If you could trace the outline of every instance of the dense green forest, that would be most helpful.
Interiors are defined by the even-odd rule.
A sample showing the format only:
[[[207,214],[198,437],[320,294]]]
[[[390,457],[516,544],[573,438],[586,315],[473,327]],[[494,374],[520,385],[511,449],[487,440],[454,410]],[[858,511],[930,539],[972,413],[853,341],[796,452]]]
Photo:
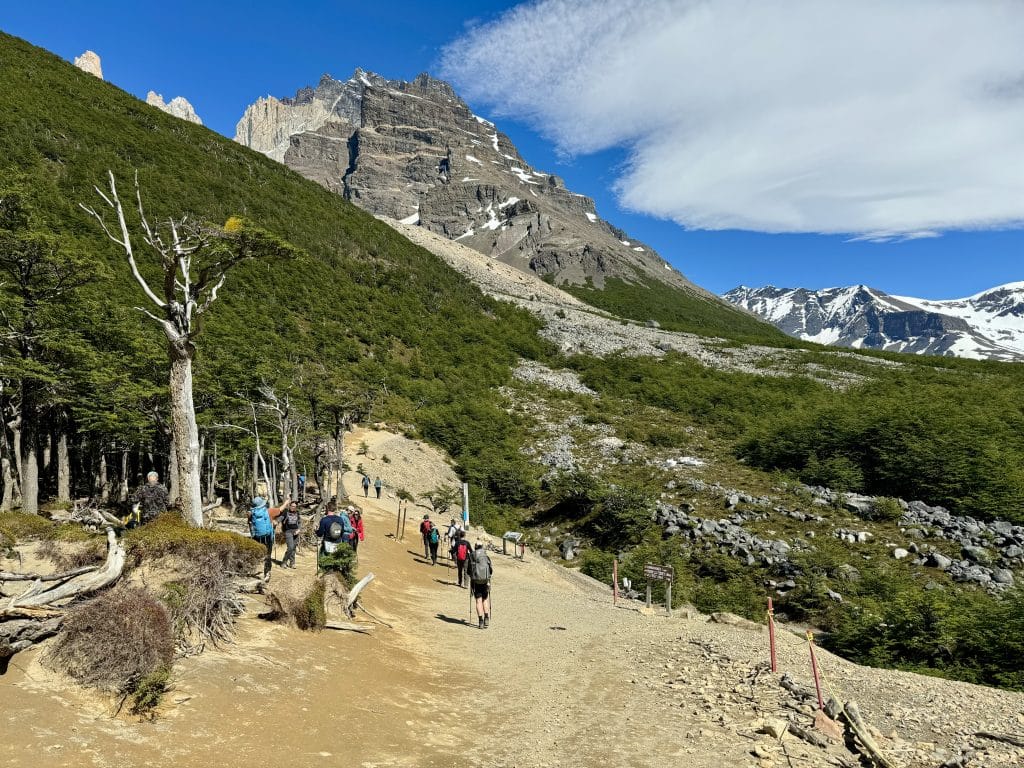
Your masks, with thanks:
[[[619,418],[626,438],[655,447],[683,449],[695,429],[736,466],[852,491],[920,499],[960,513],[1024,521],[1024,366],[879,354],[832,354],[808,349],[752,318],[706,299],[682,302],[671,289],[610,283],[602,292],[580,287],[573,292],[598,306],[639,321],[657,319],[666,327],[787,348],[792,376],[716,370],[689,358],[562,357],[538,336],[539,321],[510,305],[489,299],[460,275],[374,218],[281,165],[198,126],[174,118],[16,38],[0,35],[0,269],[0,309],[6,332],[0,343],[2,506],[17,507],[25,451],[38,452],[40,497],[50,504],[66,504],[72,496],[98,495],[115,504],[150,466],[166,473],[168,461],[167,343],[155,324],[136,308],[144,302],[123,255],[79,205],[95,205],[109,169],[128,198],[135,173],[151,220],[188,215],[221,229],[233,219],[287,244],[278,257],[249,260],[234,269],[203,323],[196,358],[195,393],[209,493],[254,488],[257,426],[270,472],[282,471],[281,441],[294,445],[294,460],[319,479],[341,468],[337,437],[350,423],[380,419],[447,449],[470,486],[477,519],[492,527],[542,519],[552,509],[574,518],[595,545],[584,565],[603,578],[613,553],[625,553],[624,573],[634,573],[648,558],[676,564],[682,581],[676,595],[706,609],[723,607],[758,616],[770,572],[741,568],[735,560],[692,552],[651,525],[650,468],[618,468],[619,477],[542,484],[540,468],[522,453],[531,425],[509,411],[496,388],[511,382],[511,369],[521,357],[573,368],[600,396],[582,407],[595,423]],[[822,548],[821,560],[804,564],[815,579],[792,596],[789,612],[829,629],[831,646],[860,661],[917,668],[996,684],[1020,686],[1019,592],[1003,600],[968,591],[930,592],[893,569],[873,565],[842,607],[822,597],[838,556]],[[152,282],[158,273],[151,252],[139,252],[140,269]],[[635,419],[640,409],[655,409],[656,422]],[[810,366],[826,373],[818,379],[805,375]]]

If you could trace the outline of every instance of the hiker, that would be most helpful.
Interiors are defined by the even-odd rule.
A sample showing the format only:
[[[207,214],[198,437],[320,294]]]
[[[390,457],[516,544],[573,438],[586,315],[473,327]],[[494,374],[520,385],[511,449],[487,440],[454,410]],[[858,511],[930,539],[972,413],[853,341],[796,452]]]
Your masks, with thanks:
[[[339,545],[345,542],[351,542],[352,527],[348,516],[337,512],[336,503],[332,501],[328,504],[325,516],[321,519],[315,535],[321,540],[320,552],[326,554],[330,554],[336,552]]]
[[[468,560],[471,552],[471,546],[469,541],[465,536],[465,531],[460,531],[453,550],[453,559],[455,560],[457,568],[458,586],[464,589],[464,577]]]
[[[295,560],[297,540],[301,526],[301,519],[297,501],[291,501],[283,510],[281,517],[281,526],[285,536],[286,544],[286,551],[281,563],[282,567],[288,567],[295,569]]]
[[[427,536],[431,561],[433,566],[437,564],[437,555],[441,537],[440,530],[435,526],[432,527]]]
[[[489,557],[481,542],[477,542],[469,563],[469,575],[473,594],[476,604],[479,628],[483,629],[489,627],[490,607],[490,581],[492,577],[492,565]]]
[[[378,475],[374,482],[374,486],[376,494],[376,498],[380,499],[383,484],[381,479]]]
[[[306,477],[305,473],[300,473],[297,477],[297,494],[299,501],[305,501],[305,493]]]
[[[272,552],[274,540],[274,526],[266,500],[258,496],[252,500],[248,517],[248,521],[251,537],[266,548],[263,577],[264,581],[268,581],[272,565]]]
[[[454,517],[453,519],[452,517],[450,523],[446,531],[444,539],[448,547],[449,553],[453,552],[457,541],[458,528],[457,528]]]
[[[133,497],[134,504],[138,506],[138,510],[133,510],[134,519],[136,524],[144,524],[150,522],[161,514],[167,511],[169,503],[168,491],[159,481],[158,472],[152,471],[147,474],[147,482],[137,490]]]
[[[433,528],[433,524],[428,514],[424,514],[422,521],[419,528],[422,537],[424,548],[424,557],[425,559],[429,557],[429,534]]]
[[[361,481],[362,487],[364,491],[364,497],[368,497],[368,493],[371,483],[370,479],[368,475],[364,474]]]
[[[364,528],[361,513],[356,507],[349,507],[349,518],[353,531],[351,542],[353,549],[357,551],[359,543],[365,538]]]

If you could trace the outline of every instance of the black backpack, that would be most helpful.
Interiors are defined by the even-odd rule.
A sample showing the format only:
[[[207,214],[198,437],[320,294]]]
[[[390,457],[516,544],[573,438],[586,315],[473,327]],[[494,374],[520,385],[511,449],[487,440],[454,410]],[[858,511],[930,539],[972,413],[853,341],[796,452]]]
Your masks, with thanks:
[[[327,539],[332,542],[339,542],[343,540],[344,529],[341,523],[337,521],[332,521],[329,526],[327,533]]]

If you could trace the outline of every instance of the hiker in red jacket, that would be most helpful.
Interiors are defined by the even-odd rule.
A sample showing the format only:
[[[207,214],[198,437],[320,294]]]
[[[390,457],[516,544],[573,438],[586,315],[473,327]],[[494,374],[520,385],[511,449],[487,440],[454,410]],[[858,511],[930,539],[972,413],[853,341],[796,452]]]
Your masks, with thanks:
[[[453,558],[457,564],[458,586],[465,589],[464,578],[466,570],[466,565],[471,552],[471,545],[465,535],[465,531],[459,531],[453,550]]]
[[[428,514],[424,514],[423,519],[419,528],[422,537],[424,548],[424,558],[427,559],[430,557],[430,542],[429,544],[430,533],[433,528],[433,524],[430,519]]]
[[[365,539],[364,526],[361,513],[357,508],[349,507],[349,518],[353,529],[352,548],[357,551],[359,543]]]

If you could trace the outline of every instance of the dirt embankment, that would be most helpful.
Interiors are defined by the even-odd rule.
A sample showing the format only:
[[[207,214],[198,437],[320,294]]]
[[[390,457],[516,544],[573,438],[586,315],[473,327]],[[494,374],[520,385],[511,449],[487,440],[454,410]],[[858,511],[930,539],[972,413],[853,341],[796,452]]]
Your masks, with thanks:
[[[345,486],[366,511],[367,540],[360,549],[360,571],[377,574],[364,602],[382,624],[370,635],[328,631],[313,635],[256,620],[257,601],[242,621],[237,643],[179,663],[174,689],[160,718],[151,723],[111,716],[110,703],[66,684],[38,664],[38,650],[19,656],[0,684],[0,735],[3,766],[156,765],[246,767],[286,764],[364,766],[708,766],[836,765],[841,748],[822,751],[788,735],[781,742],[755,732],[766,717],[810,723],[808,704],[793,700],[762,667],[767,653],[763,630],[713,624],[697,614],[645,615],[635,605],[614,607],[605,588],[528,554],[525,562],[495,553],[493,623],[486,631],[474,627],[467,591],[458,588],[447,565],[429,566],[411,518],[403,541],[394,540],[396,500],[390,489],[379,500],[362,498],[358,474],[349,473]],[[840,697],[857,699],[883,746],[900,766],[935,768],[970,745],[982,748],[969,765],[1014,766],[1024,764],[1023,749],[972,736],[979,730],[1024,733],[1024,696],[902,673],[862,668],[820,651],[827,684]],[[363,440],[381,471],[390,487],[433,486],[450,471],[438,455],[385,432],[359,432],[349,438],[350,456]],[[786,633],[780,640],[779,665],[805,686],[811,681],[805,642]],[[274,569],[272,580],[313,578],[313,554],[302,552],[297,572]]]

